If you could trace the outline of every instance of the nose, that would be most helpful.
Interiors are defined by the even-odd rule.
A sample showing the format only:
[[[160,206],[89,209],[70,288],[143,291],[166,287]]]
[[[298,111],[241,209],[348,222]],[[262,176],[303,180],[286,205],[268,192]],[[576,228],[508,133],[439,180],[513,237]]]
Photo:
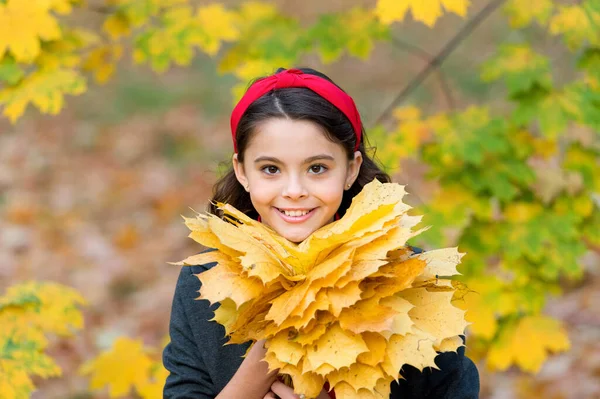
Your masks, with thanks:
[[[299,199],[307,196],[308,193],[305,187],[300,178],[289,178],[284,185],[282,193],[283,196],[290,199]]]

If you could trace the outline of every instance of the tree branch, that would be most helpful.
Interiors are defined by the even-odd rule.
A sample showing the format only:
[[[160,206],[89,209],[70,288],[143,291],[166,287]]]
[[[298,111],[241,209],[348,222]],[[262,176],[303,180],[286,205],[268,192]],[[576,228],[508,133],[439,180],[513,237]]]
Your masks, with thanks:
[[[434,69],[438,68],[463,40],[469,36],[484,20],[507,0],[492,0],[459,31],[440,51],[417,76],[410,81],[402,90],[392,102],[375,121],[375,125],[381,124],[391,113],[395,107],[406,99],[429,75]]]
[[[424,60],[428,63],[431,63],[434,57],[428,52],[420,47],[414,45],[396,38],[392,36],[391,42],[397,47]],[[440,85],[444,94],[448,106],[451,110],[455,110],[455,104],[451,90],[447,80],[440,66],[437,67],[438,76],[440,81]]]
[[[86,9],[92,12],[98,13],[101,14],[112,14],[116,11],[116,7],[102,6],[95,6],[91,5],[86,8]]]

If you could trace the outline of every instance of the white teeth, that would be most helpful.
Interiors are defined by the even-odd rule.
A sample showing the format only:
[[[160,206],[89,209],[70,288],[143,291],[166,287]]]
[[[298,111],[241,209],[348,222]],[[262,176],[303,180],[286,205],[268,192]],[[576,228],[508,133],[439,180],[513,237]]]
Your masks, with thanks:
[[[297,217],[303,216],[310,212],[308,211],[299,211],[301,210],[291,211],[283,210],[283,212],[286,216]]]

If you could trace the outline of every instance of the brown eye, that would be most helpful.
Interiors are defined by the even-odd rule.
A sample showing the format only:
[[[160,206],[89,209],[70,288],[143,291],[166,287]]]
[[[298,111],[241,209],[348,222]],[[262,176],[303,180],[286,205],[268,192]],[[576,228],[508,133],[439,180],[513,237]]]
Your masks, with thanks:
[[[275,174],[278,172],[278,168],[275,166],[271,165],[267,165],[260,169],[264,172],[268,174]]]
[[[315,164],[317,165],[312,165],[310,168],[310,172],[314,174],[320,174],[324,173],[327,169],[328,168],[324,165],[320,164]]]

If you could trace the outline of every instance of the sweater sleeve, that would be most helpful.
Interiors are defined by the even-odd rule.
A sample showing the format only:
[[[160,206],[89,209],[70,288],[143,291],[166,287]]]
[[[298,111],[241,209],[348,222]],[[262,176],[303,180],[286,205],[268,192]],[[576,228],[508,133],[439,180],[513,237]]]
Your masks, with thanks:
[[[191,271],[189,267],[182,267],[176,287],[172,307],[169,330],[170,342],[163,351],[163,364],[170,373],[166,380],[163,393],[164,399],[213,399],[213,385],[200,351],[194,339],[184,301],[192,302],[197,297],[196,286],[193,286],[195,280],[190,278]],[[207,301],[198,301],[207,305]]]
[[[458,348],[457,352],[448,352],[440,353],[434,360],[440,370],[426,368],[421,372],[413,366],[405,365],[400,372],[405,379],[398,382],[392,382],[390,399],[434,399],[475,399],[479,397],[480,384],[478,371],[474,363],[464,354],[465,346]],[[461,336],[464,343],[466,337]]]

